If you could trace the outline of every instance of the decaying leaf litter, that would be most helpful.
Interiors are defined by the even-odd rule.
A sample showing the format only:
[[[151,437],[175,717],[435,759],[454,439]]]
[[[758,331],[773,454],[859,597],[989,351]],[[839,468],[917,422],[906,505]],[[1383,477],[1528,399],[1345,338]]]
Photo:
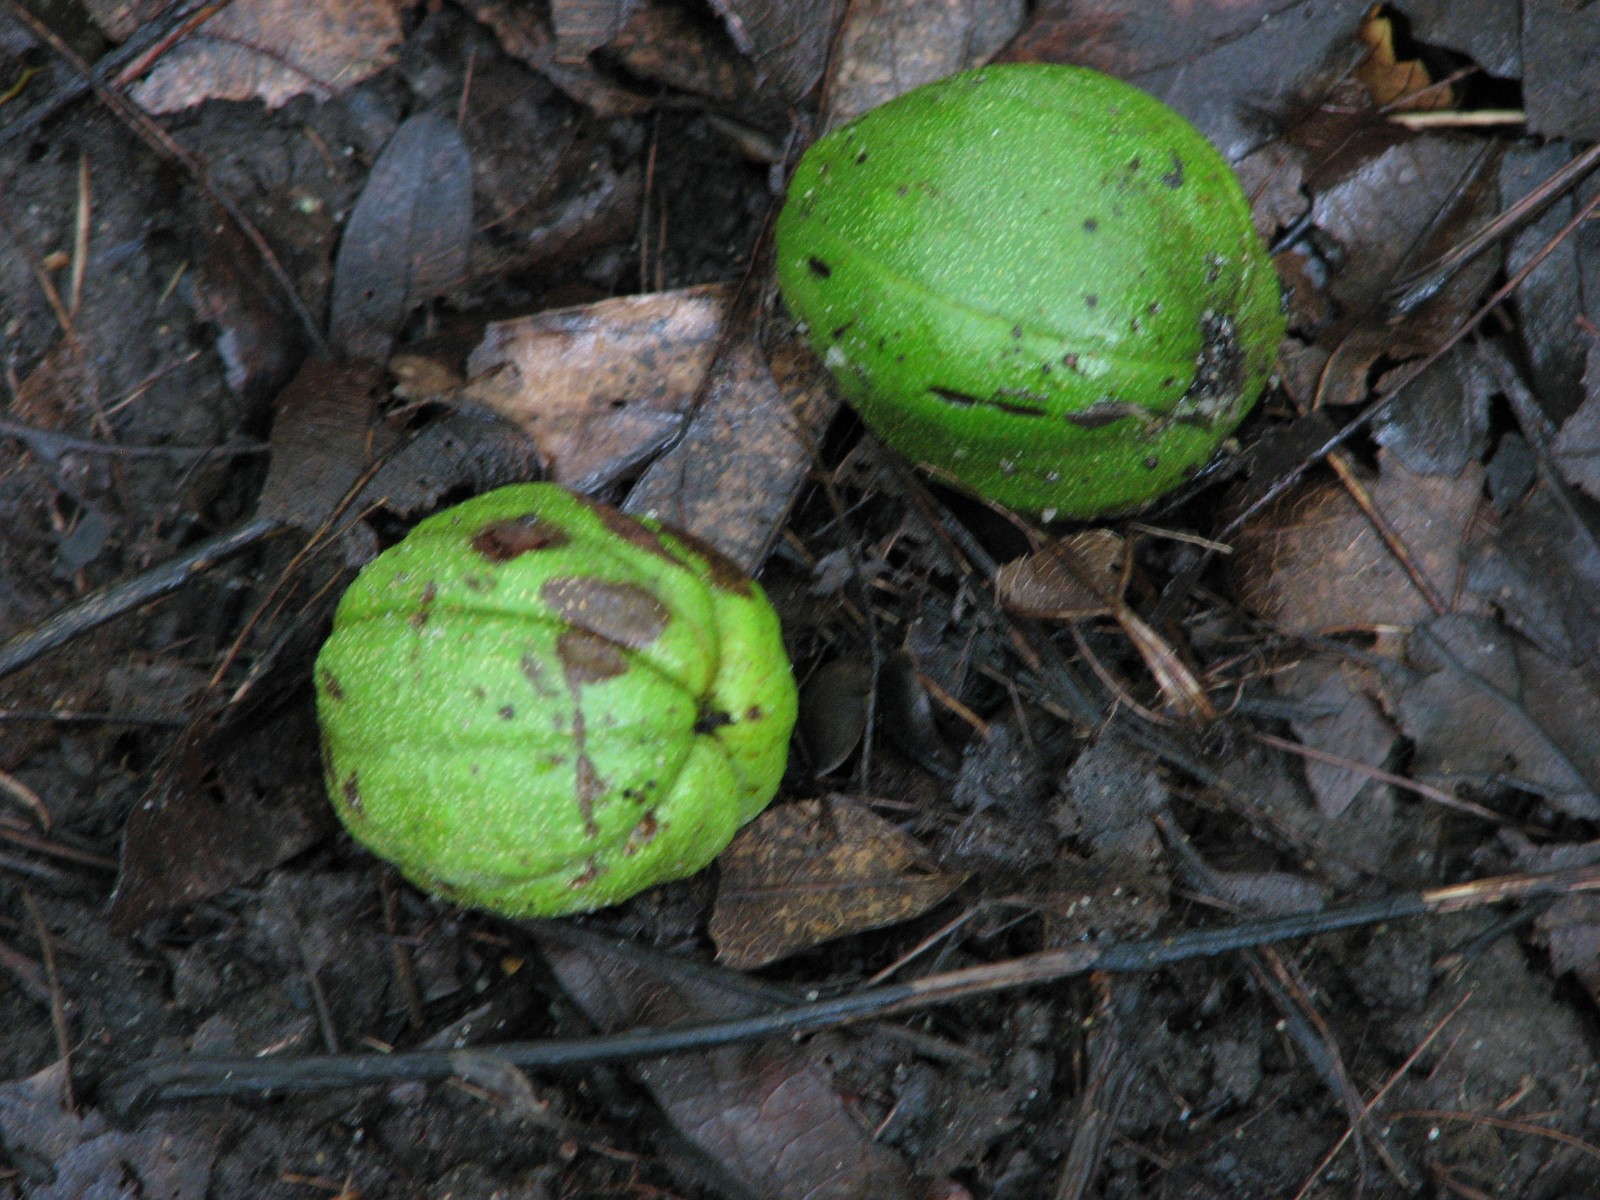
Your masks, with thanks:
[[[1600,127],[1583,14],[1489,4],[1201,8],[972,5],[931,18],[922,6],[771,6],[314,5],[234,2],[219,16],[182,6],[45,32],[5,8],[0,205],[7,366],[0,636],[22,638],[101,588],[104,608],[0,682],[5,901],[0,1183],[17,1195],[74,1195],[115,1182],[174,1195],[1085,1195],[1577,1194],[1594,1175],[1595,828],[1594,487],[1596,184],[1582,170]],[[805,138],[909,86],[991,58],[1078,62],[1129,78],[1175,104],[1235,162],[1287,289],[1291,324],[1274,390],[1220,475],[1170,504],[1098,532],[1036,526],[934,489],[861,437],[772,300],[760,242],[786,162]],[[348,572],[437,505],[539,472],[679,522],[763,571],[812,711],[780,804],[746,831],[718,871],[578,922],[536,928],[451,909],[407,889],[333,832],[317,772],[308,665]],[[392,1073],[269,1102],[161,1099],[149,1072],[262,1053],[280,1092],[355,1055]],[[683,1052],[636,1030],[789,1022],[816,1031]],[[83,95],[69,52],[152,116]],[[1210,931],[1233,937],[1222,956],[1155,960]],[[557,1038],[576,1058],[496,1056]],[[366,360],[334,369],[310,353],[322,342]],[[125,587],[164,568],[168,578],[130,605]]]

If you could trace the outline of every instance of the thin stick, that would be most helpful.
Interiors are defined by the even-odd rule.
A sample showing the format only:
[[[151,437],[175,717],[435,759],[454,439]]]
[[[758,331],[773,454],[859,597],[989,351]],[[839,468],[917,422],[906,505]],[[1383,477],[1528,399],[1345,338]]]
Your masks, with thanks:
[[[663,1028],[644,1028],[594,1037],[503,1044],[481,1049],[523,1070],[626,1061],[782,1034],[787,1035],[927,1008],[961,999],[1080,976],[1090,971],[1144,973],[1177,963],[1297,938],[1429,914],[1461,911],[1504,901],[1600,890],[1600,863],[1541,874],[1502,876],[1388,898],[1144,939],[1053,948],[1009,960],[932,975],[910,982],[869,988],[752,1017]],[[455,1050],[421,1050],[382,1055],[371,1053],[271,1058],[199,1056],[151,1059],[114,1073],[101,1087],[101,1101],[126,1114],[151,1102],[208,1096],[260,1096],[413,1080],[443,1080],[455,1074]]]

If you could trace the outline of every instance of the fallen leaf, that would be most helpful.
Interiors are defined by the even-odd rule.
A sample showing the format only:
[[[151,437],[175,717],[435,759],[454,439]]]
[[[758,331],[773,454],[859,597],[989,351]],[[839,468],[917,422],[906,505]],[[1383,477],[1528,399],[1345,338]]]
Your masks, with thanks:
[[[859,743],[866,728],[869,704],[873,682],[871,664],[855,658],[841,658],[827,662],[801,684],[796,736],[813,775],[819,777],[831,773],[846,761]]]
[[[1600,344],[1590,348],[1585,376],[1585,396],[1577,410],[1563,422],[1552,446],[1555,462],[1562,476],[1572,485],[1591,497],[1600,498]]]
[[[735,44],[766,73],[775,78],[786,98],[795,105],[803,103],[821,79],[840,15],[848,8],[844,0],[710,0],[711,7],[722,17]]]
[[[632,1068],[677,1128],[757,1200],[911,1200],[927,1195],[898,1154],[875,1141],[845,1104],[825,1067],[786,1038],[638,1060]],[[533,931],[560,982],[594,1024],[607,1033],[640,1025],[660,1026],[753,1016],[771,1009],[776,1000],[737,976],[606,943],[578,931],[541,927]]]
[[[910,919],[928,910],[960,886],[965,876],[940,871],[930,853],[911,837],[854,801],[835,796],[826,801],[800,801],[773,807],[744,829],[719,859],[720,881],[716,906],[709,927],[721,962],[741,970],[757,967],[830,939]]]
[[[1539,796],[1558,811],[1581,820],[1600,819],[1600,800],[1594,785],[1600,778],[1600,758],[1593,732],[1600,724],[1600,702],[1579,672],[1563,667],[1488,619],[1449,615],[1418,628],[1408,640],[1407,656],[1423,674],[1400,692],[1395,710],[1403,733],[1414,741],[1412,776],[1444,788],[1461,782],[1485,787],[1510,785]]]
[[[1481,459],[1487,441],[1491,395],[1499,388],[1478,347],[1470,344],[1451,348],[1437,363],[1405,387],[1372,424],[1374,440],[1401,459],[1409,470],[1417,473],[1455,476],[1470,462]],[[1408,368],[1398,368],[1377,382],[1380,392],[1387,391],[1394,377]]]
[[[751,340],[735,340],[717,360],[707,389],[681,439],[649,467],[622,505],[627,513],[656,517],[705,539],[747,571],[755,573],[786,522],[789,510],[811,470],[817,444],[838,406],[822,364],[808,347],[793,338],[781,342],[767,355]]]
[[[1485,542],[1475,555],[1467,581],[1471,590],[1501,613],[1506,622],[1548,654],[1566,663],[1591,664],[1600,661],[1600,551],[1592,532],[1573,520],[1566,507],[1558,502],[1547,487],[1533,489],[1505,519],[1494,538]]]
[[[1291,717],[1290,724],[1302,745],[1360,765],[1383,769],[1398,741],[1396,732],[1366,688],[1351,684],[1363,674],[1354,667],[1312,659],[1274,677],[1276,688],[1309,710],[1323,710],[1316,715]],[[1368,775],[1328,761],[1309,757],[1304,760],[1305,777],[1322,815],[1333,820],[1345,812],[1361,790],[1371,781]]]
[[[152,113],[176,112],[208,100],[260,100],[275,108],[306,92],[323,101],[367,79],[392,63],[401,40],[403,0],[234,0],[162,57],[148,76],[131,90],[132,99]]]
[[[912,88],[986,62],[1018,29],[1021,11],[1013,5],[976,3],[972,0],[930,5],[923,0],[867,0],[850,4],[845,10],[832,55],[822,130],[833,129]]]
[[[115,1129],[98,1108],[81,1114],[64,1106],[67,1064],[59,1060],[34,1075],[0,1084],[0,1139],[6,1150],[10,1175],[21,1177],[25,1194],[33,1200],[119,1200],[124,1197],[159,1197],[163,1200],[203,1200],[208,1195],[222,1132],[215,1114],[163,1111],[149,1114],[135,1130]]]
[[[1424,63],[1416,58],[1400,59],[1395,44],[1396,33],[1394,19],[1380,6],[1373,6],[1359,25],[1358,37],[1368,47],[1368,56],[1352,74],[1369,90],[1376,105],[1386,106],[1405,101],[1399,107],[1404,111],[1432,110],[1447,107],[1452,101],[1452,92],[1448,86],[1428,92],[1432,80]]]
[[[640,6],[641,0],[550,0],[550,17],[556,39],[555,60],[564,63],[581,63],[594,51],[606,45],[615,38],[634,9]]]
[[[491,324],[468,362],[469,381],[462,398],[484,405],[524,429],[538,446],[550,479],[580,491],[592,491],[636,466],[674,435],[703,384],[722,335],[729,290],[723,285],[709,285],[672,292],[619,298]]]
[[[207,724],[185,732],[183,745],[173,750],[161,774],[129,816],[123,839],[121,865],[111,910],[112,927],[126,933],[160,913],[197,902],[254,877],[317,843],[337,826],[315,769],[315,755],[284,754],[283,747],[314,747],[318,741],[313,716],[306,706],[287,706],[275,719],[240,722],[219,732]]]
[[[327,521],[366,468],[373,449],[373,424],[383,372],[373,362],[333,363],[309,358],[278,399],[271,434],[271,464],[257,507],[258,515],[285,522],[308,532],[316,531]]]
[[[1304,633],[1409,625],[1433,615],[1430,607],[1369,521],[1338,481],[1318,479],[1286,495],[1247,524],[1236,539],[1231,569],[1244,605],[1282,631]],[[1463,572],[1467,535],[1482,495],[1483,468],[1474,462],[1455,477],[1414,474],[1392,455],[1382,453],[1379,476],[1370,488],[1373,502],[1438,592],[1454,598]],[[1460,602],[1474,608],[1473,597]]]
[[[472,234],[472,166],[465,141],[455,123],[435,112],[427,111],[411,116],[396,129],[379,156],[345,226],[335,264],[330,310],[330,341],[343,355],[385,362],[406,315],[419,305],[461,287],[466,278],[468,243]]]
[[[1088,529],[1068,536],[1024,557],[1001,565],[995,576],[996,597],[1004,608],[1021,616],[1062,620],[1084,619],[1115,612],[1121,592],[1125,542],[1121,536],[1108,529]]]

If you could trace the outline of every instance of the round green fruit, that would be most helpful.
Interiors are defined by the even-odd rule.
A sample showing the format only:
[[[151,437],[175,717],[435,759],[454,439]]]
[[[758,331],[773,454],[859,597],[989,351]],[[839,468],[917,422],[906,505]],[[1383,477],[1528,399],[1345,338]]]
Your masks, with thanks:
[[[527,484],[496,490],[431,517],[365,568],[346,592],[314,670],[327,785],[337,813],[354,837],[425,889],[457,902],[513,915],[553,915],[602,907],[703,868],[772,798],[783,774],[796,708],[795,687],[776,616],[760,588],[721,554],[686,534],[624,514],[549,484]]]
[[[1273,368],[1284,325],[1278,283],[1238,181],[1217,151],[1177,113],[1132,86],[1088,69],[1015,63],[969,71],[913,90],[816,141],[800,160],[776,227],[777,274],[783,296],[856,410],[888,444],[985,496],[1016,508],[1082,518],[1132,509],[1174,488],[1204,465],[1257,399]]]

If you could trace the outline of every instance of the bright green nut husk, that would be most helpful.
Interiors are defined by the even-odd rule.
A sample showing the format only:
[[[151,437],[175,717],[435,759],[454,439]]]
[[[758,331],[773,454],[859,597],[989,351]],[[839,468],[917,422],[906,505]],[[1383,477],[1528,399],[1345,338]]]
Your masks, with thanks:
[[[1256,402],[1272,370],[1285,324],[1276,277],[1236,177],[1208,141],[1173,110],[1130,85],[1088,69],[1014,63],[969,71],[913,90],[816,141],[801,159],[776,226],[777,275],[784,297],[853,406],[886,443],[983,495],[1018,509],[1084,518],[1133,509],[1169,491],[1202,467]]]
[[[333,805],[353,836],[421,887],[456,902],[518,916],[548,916],[599,908],[702,868],[771,800],[783,775],[796,708],[795,686],[776,615],[758,585],[700,541],[543,483],[502,488],[430,517],[363,570],[343,597],[314,671],[326,778]]]

